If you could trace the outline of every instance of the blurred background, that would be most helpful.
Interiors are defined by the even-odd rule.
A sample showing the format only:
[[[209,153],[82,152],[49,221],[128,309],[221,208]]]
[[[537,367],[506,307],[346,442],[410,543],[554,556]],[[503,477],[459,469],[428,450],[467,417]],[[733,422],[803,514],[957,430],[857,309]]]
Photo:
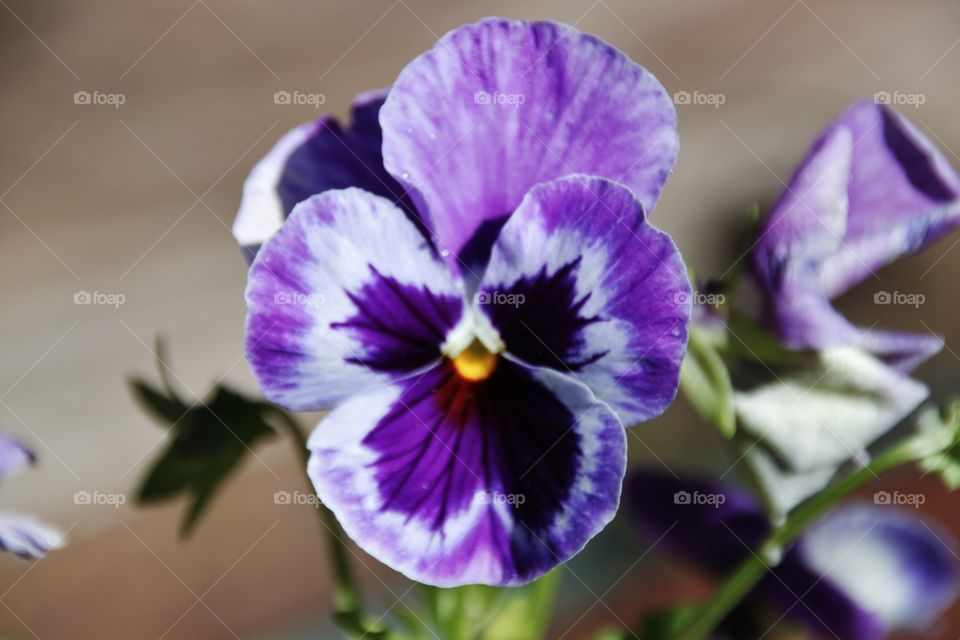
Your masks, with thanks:
[[[562,21],[602,37],[654,72],[679,102],[680,160],[652,220],[671,234],[701,276],[721,275],[739,258],[731,249],[746,225],[748,207],[774,199],[817,132],[854,100],[880,92],[913,98],[898,107],[960,166],[960,4],[949,0],[920,2],[797,0],[569,0],[500,1],[388,0],[167,0],[0,0],[0,132],[0,425],[36,448],[39,468],[6,480],[0,489],[2,508],[31,510],[69,530],[70,546],[31,565],[0,557],[0,635],[19,638],[316,638],[330,610],[323,538],[311,506],[274,503],[275,491],[306,491],[297,451],[278,438],[247,459],[186,542],[177,538],[183,503],[142,510],[130,504],[139,479],[166,443],[164,430],[138,410],[125,385],[131,375],[155,376],[153,338],[165,335],[180,387],[200,398],[219,380],[254,394],[256,387],[242,355],[246,264],[229,232],[247,172],[286,129],[327,112],[344,115],[356,93],[390,85],[403,65],[456,25],[490,15]],[[709,593],[697,575],[649,550],[622,516],[565,571],[553,638],[579,638],[605,624],[635,620],[639,612]],[[843,300],[841,307],[858,322],[947,335],[948,349],[917,373],[940,394],[960,388],[960,328],[956,288],[960,259],[956,235],[882,273]],[[636,430],[630,445],[638,463],[691,467],[714,454],[708,429],[679,402],[667,415]],[[920,491],[926,498],[922,510],[960,534],[960,511],[935,480],[907,470],[869,488]],[[382,612],[408,591],[409,583],[358,551],[354,567]],[[873,295],[881,290],[924,294],[922,306],[873,306]],[[322,104],[274,104],[277,91],[318,95]],[[956,638],[960,632],[960,609],[929,637]],[[110,494],[125,504],[79,504],[78,492]],[[84,293],[109,295],[116,304],[81,304]]]

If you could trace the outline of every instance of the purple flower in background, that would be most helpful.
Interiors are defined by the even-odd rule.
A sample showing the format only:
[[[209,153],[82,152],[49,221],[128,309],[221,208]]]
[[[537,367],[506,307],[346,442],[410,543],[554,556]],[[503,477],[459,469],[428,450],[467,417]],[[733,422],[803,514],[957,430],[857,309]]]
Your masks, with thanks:
[[[957,598],[960,576],[954,540],[947,532],[900,508],[854,503],[837,508],[807,530],[731,616],[725,627],[750,617],[758,606],[774,610],[773,620],[782,616],[817,633],[846,640],[877,640],[896,630],[923,630]],[[755,552],[769,532],[769,523],[760,505],[744,490],[714,482],[686,479],[681,481],[667,475],[645,471],[630,475],[627,490],[628,500],[639,523],[651,541],[661,539],[670,550],[716,576],[723,576]],[[765,624],[758,632],[770,631]]]
[[[248,284],[247,356],[267,397],[295,411],[336,407],[310,437],[310,473],[319,496],[361,548],[417,581],[444,586],[474,583],[505,585],[529,582],[576,553],[615,515],[627,459],[624,426],[660,415],[675,396],[689,317],[689,283],[672,239],[648,224],[644,213],[653,207],[678,152],[675,113],[668,94],[652,75],[600,40],[559,24],[490,19],[456,29],[405,68],[387,95],[359,99],[349,131],[325,119],[290,132],[252,172],[234,231],[255,257]]]
[[[788,347],[821,349],[856,343],[905,373],[941,349],[944,342],[937,336],[877,330],[870,331],[854,326],[833,308],[830,301],[859,283],[875,271],[906,254],[919,250],[960,224],[960,178],[929,140],[902,116],[887,106],[865,101],[854,105],[821,135],[793,177],[785,193],[766,220],[751,256],[752,271],[765,294],[768,320]]]
[[[61,532],[29,515],[5,511],[0,511],[0,550],[10,552],[21,558],[40,558],[49,550],[63,546],[64,538]],[[0,480],[5,479],[8,475],[34,463],[35,458],[32,453],[16,440],[0,432]]]

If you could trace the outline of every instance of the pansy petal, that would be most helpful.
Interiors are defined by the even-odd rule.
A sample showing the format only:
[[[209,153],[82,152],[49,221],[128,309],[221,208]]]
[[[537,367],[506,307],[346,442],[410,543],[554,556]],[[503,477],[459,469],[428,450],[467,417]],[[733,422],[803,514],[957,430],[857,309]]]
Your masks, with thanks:
[[[936,147],[902,116],[884,105],[863,101],[853,106],[823,133],[797,171],[785,193],[766,220],[751,256],[752,268],[766,296],[768,318],[786,345],[796,348],[822,348],[860,342],[866,332],[852,325],[832,307],[830,300],[851,288],[875,271],[903,255],[919,250],[960,224],[960,178]],[[877,334],[863,344],[904,372],[935,352],[937,337]]]
[[[0,515],[0,550],[10,552],[21,558],[41,558],[47,551],[63,547],[66,541],[64,534],[53,526],[44,523],[32,516],[24,514],[2,511]]]
[[[820,575],[860,607],[880,620],[889,629],[923,629],[956,599],[960,585],[960,567],[956,557],[956,542],[944,529],[921,521],[914,515],[894,508],[869,505],[857,505],[838,509],[805,533],[796,547],[799,556],[811,571]]]
[[[410,215],[414,212],[402,188],[384,168],[381,154],[382,138],[378,116],[387,92],[379,91],[359,96],[353,106],[351,126],[344,128],[331,115],[303,124],[284,135],[264,158],[254,167],[244,185],[243,197],[233,229],[236,239],[252,258],[259,246],[276,232],[297,203],[327,190],[357,187],[397,202]]]
[[[648,210],[652,208],[675,161],[678,145],[675,108],[669,96],[653,75],[605,42],[568,26],[550,22],[528,22],[491,18],[453,30],[401,72],[380,114],[384,133],[384,161],[388,170],[417,194],[419,208],[428,213],[439,247],[449,250],[452,264],[455,258],[478,273],[499,227],[533,185],[577,172],[615,179],[633,189]]]
[[[10,474],[34,463],[36,458],[33,453],[24,446],[21,442],[14,438],[3,433],[0,433],[0,479]]]
[[[418,582],[447,587],[466,584],[513,585],[528,582],[573,556],[612,519],[617,509],[626,460],[625,432],[618,418],[584,386],[551,370],[534,370],[501,357],[492,376],[476,384],[461,379],[450,364],[441,365],[419,376],[349,400],[332,412],[314,431],[308,445],[313,454],[308,469],[320,498],[335,514],[350,537],[370,554]]]
[[[759,547],[771,529],[768,520],[757,500],[747,491],[728,484],[690,477],[678,478],[670,474],[644,470],[631,473],[626,488],[626,499],[637,521],[651,542],[663,541],[671,551],[716,575],[723,575],[737,567],[754,549]]]
[[[924,247],[960,224],[960,178],[947,160],[919,130],[893,109],[866,100],[851,107],[830,129],[845,128],[853,135],[851,167],[849,175],[847,223],[840,252],[830,256],[824,267],[823,278],[826,292],[831,297],[842,293],[880,267],[903,255]]]
[[[815,637],[838,638],[845,640],[881,640],[888,636],[889,630],[881,619],[859,605],[857,601],[824,576],[821,572],[807,565],[795,547],[785,555],[781,563],[755,586],[751,602],[774,607],[786,619],[794,622],[815,633]]]
[[[640,203],[627,188],[603,179],[577,175],[534,187],[501,231],[475,300],[498,330],[509,353],[530,364],[549,367],[568,373],[590,387],[599,398],[611,405],[627,425],[658,416],[675,397],[691,309],[690,286],[680,254],[670,237],[647,223]]]
[[[248,286],[247,357],[268,399],[294,410],[322,409],[358,392],[410,374],[437,361],[447,332],[459,321],[464,306],[460,289],[419,231],[390,200],[356,189],[326,191],[299,204],[281,229],[261,249],[250,270]]]

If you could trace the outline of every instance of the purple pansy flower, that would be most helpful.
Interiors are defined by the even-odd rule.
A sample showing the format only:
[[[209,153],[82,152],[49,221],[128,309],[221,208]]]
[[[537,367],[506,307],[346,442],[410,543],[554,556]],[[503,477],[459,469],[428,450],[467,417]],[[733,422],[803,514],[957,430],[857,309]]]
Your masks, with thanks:
[[[751,256],[752,271],[766,297],[766,315],[782,340],[788,347],[820,349],[856,343],[905,373],[942,348],[942,338],[927,334],[909,334],[880,330],[868,331],[853,325],[833,308],[830,301],[859,283],[875,271],[906,254],[918,251],[960,224],[960,177],[933,144],[901,115],[884,105],[866,101],[856,104],[825,130],[795,173],[785,193],[766,220]]]
[[[677,155],[674,105],[657,79],[613,47],[564,25],[489,19],[454,30],[405,68],[385,98],[362,98],[347,132],[327,119],[293,131],[259,164],[249,179],[236,229],[240,243],[257,253],[248,282],[247,356],[268,398],[295,411],[335,407],[310,438],[310,473],[318,494],[361,548],[417,581],[444,586],[474,583],[509,585],[530,581],[578,552],[616,513],[627,456],[624,426],[660,415],[675,396],[689,317],[689,283],[673,240],[646,221]]]
[[[59,530],[38,520],[30,515],[4,511],[0,511],[0,550],[10,552],[21,558],[39,558],[52,549],[61,547],[64,542],[64,536]],[[17,471],[34,463],[35,459],[34,454],[12,437],[0,433],[0,480]]]
[[[896,507],[852,503],[837,508],[807,530],[732,615],[730,622],[747,618],[755,607],[769,608],[820,635],[851,640],[878,640],[895,630],[923,630],[957,598],[960,576],[954,540],[946,531]],[[771,529],[762,508],[750,494],[736,487],[703,480],[681,480],[662,474],[645,471],[632,474],[626,491],[637,520],[651,540],[662,540],[668,548],[718,577],[728,573],[758,548]]]

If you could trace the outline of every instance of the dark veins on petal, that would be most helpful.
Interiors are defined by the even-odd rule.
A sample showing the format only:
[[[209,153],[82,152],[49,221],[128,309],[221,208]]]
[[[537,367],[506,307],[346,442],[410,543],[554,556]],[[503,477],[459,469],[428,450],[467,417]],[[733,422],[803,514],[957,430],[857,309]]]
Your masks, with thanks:
[[[604,321],[599,316],[582,316],[582,311],[591,294],[576,298],[576,274],[581,262],[580,257],[560,267],[555,273],[548,275],[545,267],[533,278],[523,277],[503,291],[487,290],[491,304],[488,309],[493,323],[498,329],[504,342],[511,353],[529,364],[567,370],[578,371],[606,355],[606,351],[583,354],[584,342],[582,332],[588,325]],[[512,300],[517,304],[498,302]]]
[[[383,509],[404,514],[408,520],[418,520],[439,533],[447,519],[466,511],[481,495],[523,496],[522,503],[510,507],[520,530],[511,537],[476,542],[498,547],[523,574],[525,562],[537,562],[516,552],[517,539],[529,540],[530,531],[539,539],[568,499],[579,466],[580,436],[572,428],[577,418],[524,368],[502,359],[493,375],[483,382],[469,382],[459,377],[449,363],[431,371],[410,385],[364,441],[364,445],[380,453],[373,465],[384,502]],[[495,537],[499,527],[484,528],[482,535]],[[491,509],[489,518],[497,518]]]
[[[933,201],[944,202],[954,199],[956,195],[953,191],[943,180],[936,170],[932,158],[909,137],[901,125],[896,121],[896,117],[886,108],[882,108],[883,132],[885,141],[892,154],[896,157],[911,184]]]
[[[440,348],[448,331],[457,324],[462,313],[462,300],[454,296],[438,295],[425,288],[401,283],[394,278],[380,274],[374,266],[368,265],[375,278],[358,291],[346,294],[357,308],[357,313],[345,321],[332,323],[330,328],[350,331],[357,341],[365,346],[365,352],[348,358],[349,362],[364,365],[375,371],[392,372],[412,371],[431,364],[441,357]]]

